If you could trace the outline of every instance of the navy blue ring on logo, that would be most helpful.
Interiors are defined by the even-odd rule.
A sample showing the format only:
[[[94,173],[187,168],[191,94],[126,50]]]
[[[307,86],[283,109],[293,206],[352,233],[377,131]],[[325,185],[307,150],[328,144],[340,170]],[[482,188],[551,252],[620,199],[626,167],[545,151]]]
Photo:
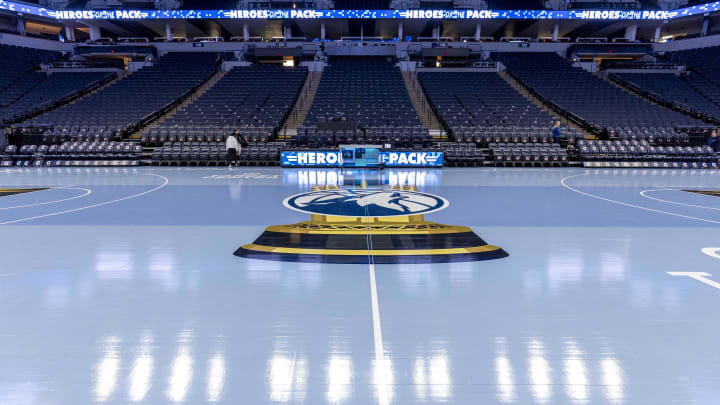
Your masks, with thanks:
[[[294,210],[311,214],[347,217],[386,217],[429,214],[447,208],[450,204],[445,198],[430,194],[413,191],[385,189],[336,189],[312,191],[287,197],[283,202],[286,207]]]

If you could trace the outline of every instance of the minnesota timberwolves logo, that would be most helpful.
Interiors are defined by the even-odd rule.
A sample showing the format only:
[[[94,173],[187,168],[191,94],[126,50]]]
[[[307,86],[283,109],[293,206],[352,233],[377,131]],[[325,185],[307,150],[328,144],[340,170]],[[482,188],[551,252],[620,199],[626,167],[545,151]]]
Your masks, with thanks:
[[[312,215],[310,220],[293,224],[269,226],[253,243],[243,245],[234,252],[236,256],[255,259],[301,262],[350,263],[438,263],[491,260],[509,256],[500,247],[487,244],[467,226],[447,225],[426,221],[423,216],[447,208],[450,204],[445,198],[417,191],[414,187],[395,187],[384,189],[341,189],[334,185],[288,197],[283,202],[285,207]]]
[[[405,190],[341,189],[323,190],[304,193],[292,196],[284,200],[284,205],[291,209],[312,214],[351,217],[383,217],[402,216],[426,214],[447,208],[449,204],[447,200],[441,197],[430,194]]]

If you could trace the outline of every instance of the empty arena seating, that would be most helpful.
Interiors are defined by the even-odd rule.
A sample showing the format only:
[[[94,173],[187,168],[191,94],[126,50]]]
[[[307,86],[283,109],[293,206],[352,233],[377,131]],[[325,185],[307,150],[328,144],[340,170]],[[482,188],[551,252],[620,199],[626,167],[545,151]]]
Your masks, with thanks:
[[[484,128],[480,127],[471,127],[461,126],[453,131],[455,135],[455,140],[460,143],[472,143],[482,146],[486,146],[492,143],[553,143],[553,138],[549,127],[545,126],[493,127]],[[569,144],[574,144],[577,139],[583,139],[583,134],[579,129],[562,126],[561,129],[563,135]]]
[[[670,168],[718,168],[718,156],[709,146],[693,146],[653,145],[646,139],[639,140],[635,139],[631,140],[626,139],[622,140],[584,140],[578,141],[578,148],[580,157],[586,167],[647,167]]]
[[[297,129],[296,143],[298,146],[319,147],[335,146],[343,144],[389,144],[395,147],[429,146],[433,141],[428,129],[420,126],[382,126],[365,128],[342,130],[319,130],[313,127],[306,127],[302,126]]]
[[[23,125],[28,126],[45,126],[57,129],[70,129],[81,126],[102,126],[111,131],[116,130],[123,131],[147,119],[165,108],[169,108],[183,96],[209,78],[217,69],[217,54],[213,53],[169,53],[159,58],[154,65],[142,69],[76,102],[31,119]]]
[[[144,139],[149,143],[151,137],[159,138],[162,131],[167,137],[169,131],[206,130],[223,129],[225,134],[238,130],[244,135],[250,137],[259,132],[266,136],[273,133],[282,123],[291,109],[307,76],[307,67],[289,68],[267,66],[235,67],[221,78],[214,86],[186,107],[165,120],[155,129],[158,133],[144,132]]]
[[[685,146],[689,145],[689,138],[687,133],[677,131],[671,127],[608,127],[609,137],[613,139],[628,140],[645,140],[654,145],[662,145]]]
[[[558,144],[539,143],[525,144],[509,144],[503,143],[499,144],[491,143],[489,145],[490,157],[496,166],[510,167],[557,166],[565,166],[568,162],[568,156],[567,151]]]
[[[4,107],[0,106],[0,120],[9,120],[13,118],[54,103],[58,101],[64,97],[83,90],[93,84],[109,78],[113,74],[106,72],[59,72],[48,75],[41,73],[42,79],[33,89],[29,91],[23,96],[12,103]]]
[[[487,164],[505,167],[540,167],[567,166],[569,162],[567,150],[557,143],[489,143],[487,151],[478,147],[473,143],[444,142],[437,144],[443,152],[445,166],[466,167],[483,166]]]
[[[102,142],[64,142],[59,145],[24,145],[19,147],[13,144],[6,147],[0,161],[0,166],[7,167],[13,166],[20,167],[58,167],[81,166],[136,166],[140,164],[142,149],[140,145],[130,142],[100,141]]]
[[[0,107],[4,107],[10,105],[30,91],[47,77],[45,73],[38,71],[30,71],[15,80],[12,85],[5,89],[0,94]]]
[[[0,70],[3,72],[0,75],[0,105],[5,104],[10,97],[6,96],[6,92],[11,91],[7,94],[14,94],[23,93],[17,88],[26,89],[27,85],[41,76],[36,75],[34,71],[42,63],[59,58],[60,53],[56,52],[9,45],[0,45]]]
[[[224,142],[167,142],[161,147],[155,148],[152,153],[152,164],[159,166],[223,166],[228,164],[226,150]],[[247,147],[243,147],[238,157],[238,164],[245,166],[274,166],[280,164],[280,150],[286,145],[281,142],[270,142],[266,143],[250,143]]]
[[[357,122],[360,127],[386,128],[405,127],[421,128],[421,124],[414,109],[399,69],[383,57],[331,57],[330,65],[325,68],[311,107],[305,119],[304,129],[308,136],[315,136],[317,124],[338,117],[350,122]]]
[[[643,127],[694,126],[702,124],[701,121],[671,110],[657,106],[636,95],[629,93],[578,67],[573,67],[570,62],[554,53],[504,53],[501,58],[515,77],[541,96],[564,111],[574,114],[586,122],[598,128],[632,126]]]
[[[698,92],[715,103],[720,105],[720,68],[717,63],[720,58],[720,47],[716,46],[679,51],[666,54],[666,57],[677,62],[686,64],[691,74],[682,78]]]
[[[492,72],[419,72],[418,78],[435,111],[456,138],[464,140],[477,137],[513,134],[516,128],[524,128],[526,133],[535,133],[534,129],[540,130],[538,135],[549,135],[554,118],[521,95],[496,73]]]
[[[683,106],[693,111],[707,116],[714,119],[720,119],[720,107],[699,92],[685,80],[686,75],[681,76],[670,73],[619,73],[614,75],[622,81],[633,85],[642,90],[654,93],[665,101]]]
[[[474,144],[460,144],[452,142],[443,142],[438,144],[438,147],[443,151],[444,165],[447,166],[464,167],[483,166],[486,160],[486,156],[483,149],[479,148]]]

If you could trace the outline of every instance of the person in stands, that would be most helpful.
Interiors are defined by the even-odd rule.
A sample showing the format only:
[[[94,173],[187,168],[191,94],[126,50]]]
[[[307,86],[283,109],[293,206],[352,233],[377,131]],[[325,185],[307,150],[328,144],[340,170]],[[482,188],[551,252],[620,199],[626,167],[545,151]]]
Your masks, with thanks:
[[[553,142],[558,143],[559,143],[562,134],[560,126],[561,125],[560,121],[556,121],[556,122],[552,128],[552,132]]]
[[[717,130],[713,130],[710,136],[707,140],[707,145],[711,147],[712,147],[713,151],[716,152],[720,152],[720,138],[718,138]]]
[[[237,162],[240,150],[240,145],[234,133],[228,136],[226,142],[226,148],[228,159],[228,163],[229,167],[232,167],[234,163],[237,167]]]

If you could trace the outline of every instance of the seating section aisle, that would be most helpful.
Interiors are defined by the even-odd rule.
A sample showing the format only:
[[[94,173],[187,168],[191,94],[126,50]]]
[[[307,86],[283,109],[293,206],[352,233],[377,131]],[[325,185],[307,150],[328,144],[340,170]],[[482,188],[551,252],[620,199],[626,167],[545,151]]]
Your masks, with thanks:
[[[187,137],[189,133],[194,139],[200,135],[227,135],[237,130],[243,138],[247,138],[246,143],[262,141],[267,141],[282,124],[292,108],[307,75],[307,67],[285,68],[272,66],[260,67],[235,67],[224,76],[211,88],[196,100],[154,128],[146,131],[141,135],[141,143],[150,146],[163,145],[167,142],[181,142],[178,137]]]
[[[495,137],[512,136],[519,134],[542,136],[548,136],[555,118],[535,105],[520,94],[495,72],[420,72],[418,78],[429,100],[440,118],[458,141],[465,142],[487,143],[493,142]],[[570,131],[564,130],[565,135]]]
[[[701,121],[671,110],[657,106],[636,95],[629,93],[578,67],[573,67],[571,63],[554,53],[506,53],[501,55],[510,73],[531,89],[563,110],[574,114],[590,124],[598,128],[634,126],[641,127],[664,127],[691,126],[702,125]]]
[[[694,89],[685,79],[688,75],[679,76],[672,73],[622,73],[614,75],[623,81],[634,85],[643,90],[657,94],[661,98],[666,101],[680,105],[699,113],[715,119],[720,119],[720,107],[708,98]]]
[[[399,68],[384,57],[355,57],[339,56],[330,58],[330,64],[325,68],[311,107],[302,126],[298,128],[299,137],[327,137],[334,140],[338,135],[333,132],[318,131],[317,127],[330,120],[339,119],[351,122],[357,122],[360,128],[372,128],[379,134],[391,133],[399,127],[403,133],[407,128],[410,137],[415,129],[420,130],[422,126],[414,109]],[[347,133],[341,133],[341,137],[346,137]],[[365,137],[365,131],[361,132]]]
[[[189,53],[170,53],[160,57],[153,66],[146,67],[76,102],[31,119],[22,125],[36,127],[49,127],[62,130],[82,126],[102,126],[111,131],[115,130],[124,131],[158,113],[176,102],[184,95],[200,85],[214,73],[217,67],[217,53]]]
[[[47,75],[40,73],[43,77],[42,81],[34,88],[22,97],[6,107],[0,107],[0,121],[10,120],[16,117],[20,117],[24,114],[43,107],[50,105],[71,94],[82,91],[95,83],[105,80],[114,75],[114,73],[102,72],[60,72]]]

